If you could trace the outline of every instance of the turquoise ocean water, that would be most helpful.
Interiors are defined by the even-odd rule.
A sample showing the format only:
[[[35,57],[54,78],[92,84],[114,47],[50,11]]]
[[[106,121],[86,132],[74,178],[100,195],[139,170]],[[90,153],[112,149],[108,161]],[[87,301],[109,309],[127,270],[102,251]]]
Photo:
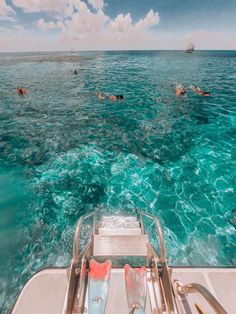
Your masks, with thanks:
[[[236,51],[199,51],[189,55],[179,51],[135,52],[112,52],[76,53],[72,55],[66,53],[40,54],[0,54],[0,257],[0,312],[8,313],[18,293],[28,278],[39,269],[48,266],[66,266],[70,262],[74,226],[80,215],[97,207],[129,210],[136,207],[157,215],[163,224],[170,265],[236,266],[236,195]],[[175,97],[175,87],[180,84],[187,86],[195,84],[212,93],[212,97],[201,97],[187,89],[187,95],[182,98]],[[124,93],[125,100],[121,102],[99,101],[95,94],[98,90],[112,95]],[[28,95],[22,96],[16,94],[16,85],[24,85]],[[79,75],[72,74],[77,68]]]

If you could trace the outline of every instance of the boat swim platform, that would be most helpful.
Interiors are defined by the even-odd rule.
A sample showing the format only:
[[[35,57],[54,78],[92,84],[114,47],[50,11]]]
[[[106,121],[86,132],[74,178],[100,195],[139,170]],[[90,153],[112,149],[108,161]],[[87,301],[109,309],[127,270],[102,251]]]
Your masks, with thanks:
[[[235,303],[234,297],[236,290],[236,268],[220,268],[168,267],[164,237],[161,225],[157,217],[136,209],[135,216],[121,215],[117,216],[113,215],[109,216],[104,215],[98,210],[90,212],[80,217],[75,228],[72,256],[70,267],[66,269],[58,268],[42,270],[30,279],[22,290],[13,310],[12,314],[100,314],[168,314],[235,314]],[[86,223],[92,217],[93,234],[83,250],[79,251],[79,240],[82,223]],[[156,237],[159,241],[159,252],[156,251],[148,236],[148,230],[144,227],[147,221],[156,227]]]
[[[38,272],[29,280],[22,290],[13,309],[12,314],[60,314],[64,313],[64,305],[66,292],[69,279],[69,269],[63,268],[49,268]],[[173,286],[178,279],[183,284],[187,284],[190,282],[196,282],[202,285],[209,290],[212,294],[222,305],[229,314],[236,314],[236,268],[204,268],[182,267],[169,267],[171,274],[171,281]],[[105,313],[108,314],[128,314],[129,310],[125,287],[124,268],[112,268],[111,273],[109,290]],[[196,306],[205,314],[216,314],[200,294],[195,293],[182,296],[176,296],[183,305],[184,313],[189,314],[200,314]],[[151,313],[151,290],[148,283],[149,270],[147,267],[147,293],[145,309],[145,313]],[[86,300],[85,304],[89,301]]]

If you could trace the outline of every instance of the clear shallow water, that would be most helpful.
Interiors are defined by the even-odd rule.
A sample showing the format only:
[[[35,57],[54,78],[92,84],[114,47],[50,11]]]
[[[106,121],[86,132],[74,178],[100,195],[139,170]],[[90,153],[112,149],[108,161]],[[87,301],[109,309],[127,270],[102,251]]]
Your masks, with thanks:
[[[0,200],[0,227],[1,232],[0,281],[1,290],[0,306],[4,313],[9,310],[23,284],[35,272],[44,266],[68,266],[71,254],[74,225],[80,215],[98,206],[126,210],[137,207],[157,215],[163,224],[170,265],[205,265],[236,266],[236,236],[235,232],[236,184],[236,52],[199,52],[189,55],[179,52],[164,52],[109,52],[83,53],[62,58],[63,54],[43,55],[0,55]],[[186,98],[175,97],[175,88],[177,84],[198,85],[213,93],[211,97],[201,97],[188,90]],[[113,103],[109,101],[99,101],[95,95],[97,91],[125,95],[125,101]],[[16,85],[24,85],[28,93],[23,97],[16,95]],[[73,74],[74,69],[80,70],[78,75]]]

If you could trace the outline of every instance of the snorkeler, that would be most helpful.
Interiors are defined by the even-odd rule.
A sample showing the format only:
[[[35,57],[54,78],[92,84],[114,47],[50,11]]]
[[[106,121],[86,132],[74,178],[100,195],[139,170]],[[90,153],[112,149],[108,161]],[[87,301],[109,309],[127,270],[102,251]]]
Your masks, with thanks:
[[[99,100],[109,99],[110,100],[114,102],[118,100],[123,100],[124,98],[124,96],[122,94],[118,95],[107,95],[103,93],[100,92],[96,94]]]
[[[124,98],[125,97],[121,94],[119,95],[111,95],[110,94],[109,99],[114,102],[115,101],[119,100],[123,100]]]
[[[177,86],[176,89],[176,96],[184,96],[186,92],[185,88],[183,87],[185,86],[179,85],[181,86]]]
[[[25,95],[26,94],[26,90],[23,88],[18,86],[17,89],[17,93],[20,95]]]
[[[210,96],[210,93],[209,92],[205,92],[199,87],[194,87],[192,84],[190,87],[192,91],[199,95],[206,96]]]

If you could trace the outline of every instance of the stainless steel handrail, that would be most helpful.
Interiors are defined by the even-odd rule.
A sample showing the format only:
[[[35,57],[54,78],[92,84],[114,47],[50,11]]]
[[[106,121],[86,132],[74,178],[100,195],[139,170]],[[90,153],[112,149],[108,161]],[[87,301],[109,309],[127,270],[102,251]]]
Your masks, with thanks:
[[[157,220],[154,219],[160,240],[160,243],[162,243],[162,248],[164,248],[164,252],[162,249],[162,260],[155,250],[152,244],[149,243],[147,246],[148,248],[148,252],[152,257],[153,261],[153,265],[152,267],[154,272],[157,278],[159,276],[158,271],[158,265],[160,261],[162,265],[161,271],[161,275],[159,279],[160,285],[163,295],[163,299],[166,306],[166,309],[167,313],[173,313],[174,311],[174,303],[172,293],[172,288],[171,283],[170,274],[165,254],[165,247],[163,233],[162,229],[158,220],[155,216],[153,217]],[[147,214],[149,218],[153,218],[151,215]],[[160,227],[158,230],[158,226]]]
[[[209,304],[215,311],[218,314],[227,314],[227,312],[225,310],[212,294],[203,286],[199,284],[195,283],[193,283],[185,285],[181,285],[181,283],[180,282],[176,282],[176,286],[177,290],[180,295],[183,295],[191,293],[195,293],[197,292],[201,294]]]
[[[93,234],[97,234],[98,232],[98,209],[95,209],[94,213],[93,224]]]
[[[140,217],[142,227],[143,225],[144,227],[143,220],[143,216],[145,216],[153,220],[155,224],[156,230],[159,237],[160,243],[160,262],[165,263],[166,261],[166,251],[163,232],[161,225],[159,221],[155,216],[139,210],[140,209],[136,209],[137,212]]]
[[[95,214],[94,210],[93,212],[90,212],[80,217],[80,218],[77,223],[74,235],[73,246],[73,256],[72,261],[73,259],[74,264],[78,263],[79,251],[79,247],[78,242],[79,244],[80,231],[82,223],[84,220],[94,215]]]
[[[76,290],[78,282],[79,274],[78,270],[79,262],[82,260],[83,256],[83,251],[79,256],[79,242],[81,226],[83,221],[88,218],[94,215],[94,212],[90,212],[86,214],[82,216],[81,216],[76,225],[74,236],[73,245],[73,254],[71,262],[69,278],[68,286],[67,291],[67,297],[66,301],[65,314],[71,314],[73,311],[73,307]]]

